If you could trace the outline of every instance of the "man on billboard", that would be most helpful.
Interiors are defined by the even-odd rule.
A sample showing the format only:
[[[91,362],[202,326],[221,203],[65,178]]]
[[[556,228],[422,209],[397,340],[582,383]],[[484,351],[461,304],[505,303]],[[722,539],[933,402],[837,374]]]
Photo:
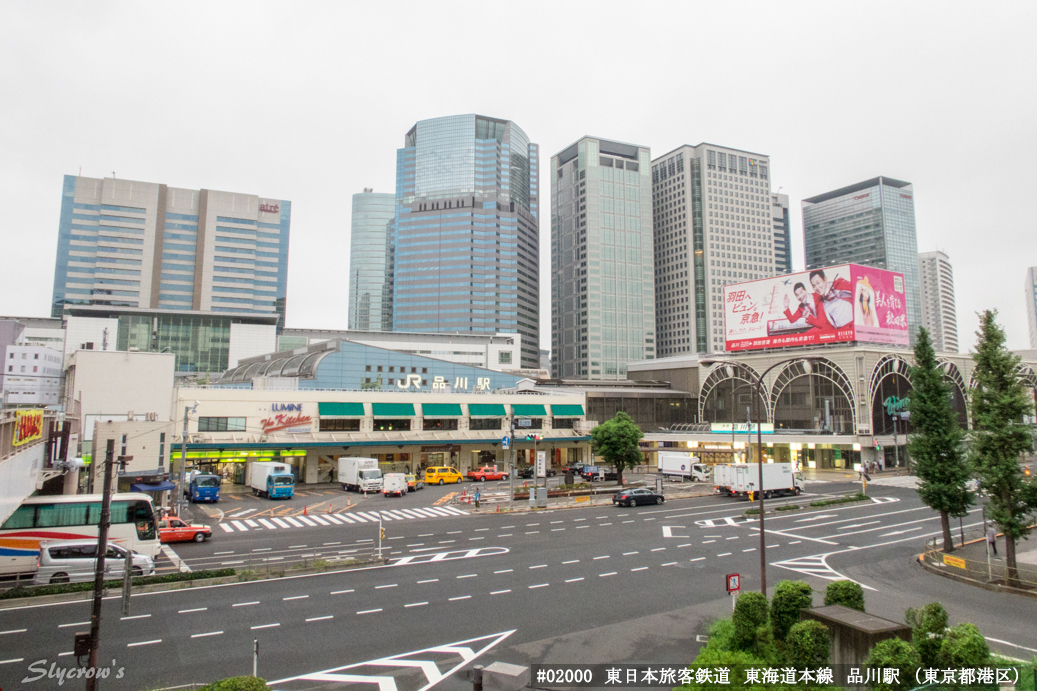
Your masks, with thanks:
[[[828,320],[822,307],[822,299],[818,294],[809,292],[801,281],[794,285],[793,291],[800,304],[795,312],[790,311],[790,299],[788,295],[784,295],[784,311],[786,319],[793,324],[802,318],[808,324],[823,331],[833,331],[832,327]]]
[[[809,273],[809,281],[822,302],[825,314],[829,323],[836,329],[842,328],[853,321],[853,292],[850,282],[843,278],[835,277],[829,282],[823,270],[814,270]]]

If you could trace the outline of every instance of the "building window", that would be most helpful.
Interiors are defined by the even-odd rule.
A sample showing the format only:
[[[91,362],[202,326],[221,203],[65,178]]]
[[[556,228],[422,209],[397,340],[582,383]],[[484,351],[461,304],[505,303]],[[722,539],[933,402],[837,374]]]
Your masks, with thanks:
[[[501,430],[502,423],[500,418],[477,418],[469,420],[469,430]]]
[[[426,431],[451,430],[458,430],[458,422],[457,418],[425,418],[423,421],[423,430]]]
[[[554,418],[553,423],[553,429],[573,429],[575,424],[576,418]]]
[[[198,417],[198,432],[229,431],[246,431],[246,417]]]
[[[498,355],[498,364],[511,364],[512,360],[512,353],[509,351],[501,351]]]
[[[163,432],[159,434],[159,444],[158,465],[160,469],[164,466],[165,452],[165,445],[166,433]]]
[[[402,419],[376,419],[374,422],[374,431],[388,432],[389,431],[411,431],[411,421],[409,417]]]
[[[361,419],[326,419],[322,418],[319,422],[319,427],[320,431],[341,431],[356,432],[360,431]]]
[[[522,439],[524,436],[524,430],[535,429],[543,429],[543,418],[516,418],[515,423],[515,433],[517,439]]]

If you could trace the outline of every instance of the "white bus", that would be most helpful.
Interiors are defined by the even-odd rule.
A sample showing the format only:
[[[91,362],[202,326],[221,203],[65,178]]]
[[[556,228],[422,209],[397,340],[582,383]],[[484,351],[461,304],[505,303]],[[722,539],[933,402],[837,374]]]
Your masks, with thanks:
[[[30,496],[0,527],[0,576],[30,573],[35,570],[41,542],[56,540],[94,539],[98,538],[102,494],[85,495]],[[141,493],[116,493],[111,498],[111,523],[108,536],[109,541],[153,558],[157,557],[160,547],[155,514],[151,496]]]

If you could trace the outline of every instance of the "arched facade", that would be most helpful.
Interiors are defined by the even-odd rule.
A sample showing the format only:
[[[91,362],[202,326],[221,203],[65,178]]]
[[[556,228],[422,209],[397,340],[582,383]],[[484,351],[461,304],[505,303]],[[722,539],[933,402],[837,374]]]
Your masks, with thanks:
[[[901,420],[900,413],[907,412],[910,399],[911,386],[909,375],[911,365],[907,360],[897,355],[884,355],[878,362],[873,371],[870,384],[870,394],[873,435],[889,435],[895,432],[904,434],[912,431],[910,420]]]
[[[963,377],[957,365],[946,359],[938,358],[940,368],[951,387],[952,397],[952,406],[957,416],[959,426],[964,429],[969,429],[968,402],[968,390],[965,385]]]
[[[802,362],[790,362],[783,367],[775,378],[770,394],[775,429],[813,430],[833,434],[854,434],[855,422],[853,409],[854,391],[849,379],[838,365],[828,359],[819,359],[811,362],[811,372],[807,373]]]
[[[753,385],[759,373],[749,366],[738,362],[733,362],[713,367],[703,384],[699,399],[700,403],[699,420],[706,423],[719,422],[745,422],[745,407],[750,406],[753,418],[757,414],[753,404]],[[765,419],[769,419],[769,410],[766,404],[766,398],[762,398],[762,409]],[[726,370],[730,367],[733,371],[733,376],[729,377]]]

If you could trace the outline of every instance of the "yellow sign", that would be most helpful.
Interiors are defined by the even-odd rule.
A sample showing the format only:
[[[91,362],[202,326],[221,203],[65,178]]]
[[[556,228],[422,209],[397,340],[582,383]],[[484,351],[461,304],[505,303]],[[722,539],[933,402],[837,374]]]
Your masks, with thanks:
[[[580,497],[575,497],[574,499],[574,503],[589,503],[590,496],[582,496]]]
[[[963,569],[967,569],[966,563],[964,559],[947,555],[943,555],[943,560],[944,564],[952,566]]]
[[[36,410],[17,410],[17,416],[14,437],[12,442],[13,446],[19,446],[42,438],[43,434],[43,416],[44,412],[41,408]]]

